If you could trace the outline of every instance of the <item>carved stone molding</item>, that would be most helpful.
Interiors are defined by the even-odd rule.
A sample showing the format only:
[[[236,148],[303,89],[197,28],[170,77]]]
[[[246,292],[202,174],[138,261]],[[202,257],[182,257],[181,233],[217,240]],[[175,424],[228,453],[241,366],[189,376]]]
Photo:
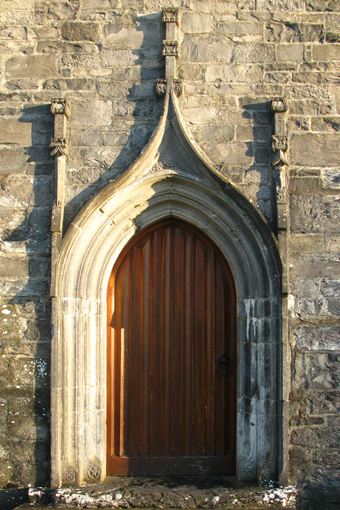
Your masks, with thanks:
[[[87,477],[89,480],[98,481],[101,479],[101,471],[100,467],[95,465],[92,465],[88,467],[87,473]]]
[[[168,56],[173,56],[178,57],[178,45],[177,41],[173,40],[163,40],[163,50],[162,52],[163,56],[167,57]]]
[[[284,98],[278,98],[278,97],[272,99],[271,107],[273,112],[285,112],[288,110],[288,106],[285,100],[282,99]]]
[[[165,96],[167,88],[167,80],[165,79],[158,79],[156,85],[156,92],[158,96],[163,97]]]
[[[66,138],[52,138],[50,143],[50,147],[54,149],[51,152],[51,156],[67,155],[67,145]]]
[[[173,88],[175,93],[177,97],[180,97],[183,91],[183,83],[181,79],[174,79],[173,82]]]
[[[63,480],[65,480],[66,484],[69,485],[76,485],[78,480],[78,478],[76,470],[71,466],[66,464],[64,467],[63,472]]]
[[[59,114],[64,114],[69,117],[69,106],[66,99],[53,99],[51,105],[50,109],[52,114],[54,115]]]
[[[178,8],[167,8],[163,9],[163,14],[162,19],[164,23],[174,23],[178,24],[178,15],[179,13]]]
[[[172,80],[168,77],[168,89],[164,101],[164,108],[157,127],[138,159],[117,178],[99,191],[84,207],[63,237],[55,270],[55,292],[53,300],[52,378],[52,486],[71,485],[75,482],[63,469],[77,460],[79,468],[77,483],[106,477],[106,420],[107,406],[105,386],[106,357],[105,352],[106,306],[107,284],[113,265],[135,233],[162,219],[171,216],[188,222],[205,232],[218,247],[229,263],[237,286],[240,320],[237,335],[239,346],[238,360],[239,398],[241,403],[254,398],[253,416],[249,417],[249,408],[240,406],[237,412],[237,476],[239,481],[253,480],[260,477],[264,482],[275,479],[280,462],[280,433],[279,397],[281,390],[277,369],[281,358],[280,314],[281,266],[275,240],[267,224],[246,197],[218,173],[186,129],[179,107]],[[267,391],[250,397],[247,382],[250,378]],[[262,329],[255,326],[259,322],[269,324],[268,334],[262,336]],[[248,348],[250,341],[254,359],[250,363]]]

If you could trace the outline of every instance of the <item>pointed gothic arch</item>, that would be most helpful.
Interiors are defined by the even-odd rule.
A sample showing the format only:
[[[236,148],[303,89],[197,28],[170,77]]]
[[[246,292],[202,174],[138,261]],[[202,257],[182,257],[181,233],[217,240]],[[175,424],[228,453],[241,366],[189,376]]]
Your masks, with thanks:
[[[57,485],[79,484],[84,481],[103,480],[106,475],[106,293],[111,270],[120,253],[135,233],[165,218],[172,217],[188,222],[206,234],[218,247],[228,262],[235,281],[237,297],[237,476],[239,481],[278,479],[282,460],[281,445],[281,264],[275,239],[263,218],[245,196],[221,178],[185,132],[177,106],[175,94],[170,87],[166,96],[163,116],[148,146],[138,160],[119,178],[105,187],[87,203],[68,229],[61,247],[56,270],[56,296],[53,300],[52,387],[52,484]]]

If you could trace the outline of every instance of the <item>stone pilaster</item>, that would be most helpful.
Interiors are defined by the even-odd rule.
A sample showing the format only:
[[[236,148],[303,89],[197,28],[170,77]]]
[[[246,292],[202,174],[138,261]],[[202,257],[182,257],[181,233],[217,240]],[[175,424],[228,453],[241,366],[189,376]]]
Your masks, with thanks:
[[[52,147],[51,156],[54,156],[55,163],[54,178],[54,201],[52,209],[51,226],[52,239],[51,240],[51,283],[50,292],[51,296],[55,296],[55,267],[59,252],[62,236],[65,198],[65,176],[67,149],[66,130],[67,117],[69,116],[69,107],[65,99],[57,99],[52,101],[51,107],[51,111],[54,116],[54,135],[49,146]]]

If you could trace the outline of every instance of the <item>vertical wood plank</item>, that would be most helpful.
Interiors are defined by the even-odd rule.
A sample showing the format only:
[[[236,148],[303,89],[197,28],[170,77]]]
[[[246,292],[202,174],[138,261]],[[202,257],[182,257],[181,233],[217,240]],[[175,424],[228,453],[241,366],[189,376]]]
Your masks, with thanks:
[[[136,474],[178,473],[171,460],[182,456],[181,465],[186,474],[197,474],[194,468],[196,458],[200,466],[205,462],[210,474],[232,474],[235,468],[236,428],[236,368],[228,377],[215,373],[216,359],[225,352],[235,363],[236,357],[235,328],[235,290],[230,270],[219,251],[206,236],[182,221],[170,219],[159,223],[136,236],[124,251],[113,271],[108,289],[108,470],[117,475]]]

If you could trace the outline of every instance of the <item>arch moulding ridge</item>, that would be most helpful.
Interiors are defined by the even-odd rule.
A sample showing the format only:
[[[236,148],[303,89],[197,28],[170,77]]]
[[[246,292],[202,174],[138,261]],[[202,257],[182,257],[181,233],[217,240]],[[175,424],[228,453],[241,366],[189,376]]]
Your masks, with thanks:
[[[54,330],[52,347],[52,485],[57,486],[103,480],[106,475],[106,294],[110,272],[120,253],[135,233],[164,218],[174,217],[190,223],[204,232],[219,248],[227,260],[235,281],[237,297],[237,476],[239,481],[278,479],[282,462],[281,413],[281,265],[274,237],[260,213],[236,188],[224,180],[186,132],[177,104],[177,99],[171,83],[167,85],[162,117],[148,145],[134,164],[119,177],[101,190],[86,204],[70,226],[62,242],[55,273],[55,293],[52,298],[52,319]]]

